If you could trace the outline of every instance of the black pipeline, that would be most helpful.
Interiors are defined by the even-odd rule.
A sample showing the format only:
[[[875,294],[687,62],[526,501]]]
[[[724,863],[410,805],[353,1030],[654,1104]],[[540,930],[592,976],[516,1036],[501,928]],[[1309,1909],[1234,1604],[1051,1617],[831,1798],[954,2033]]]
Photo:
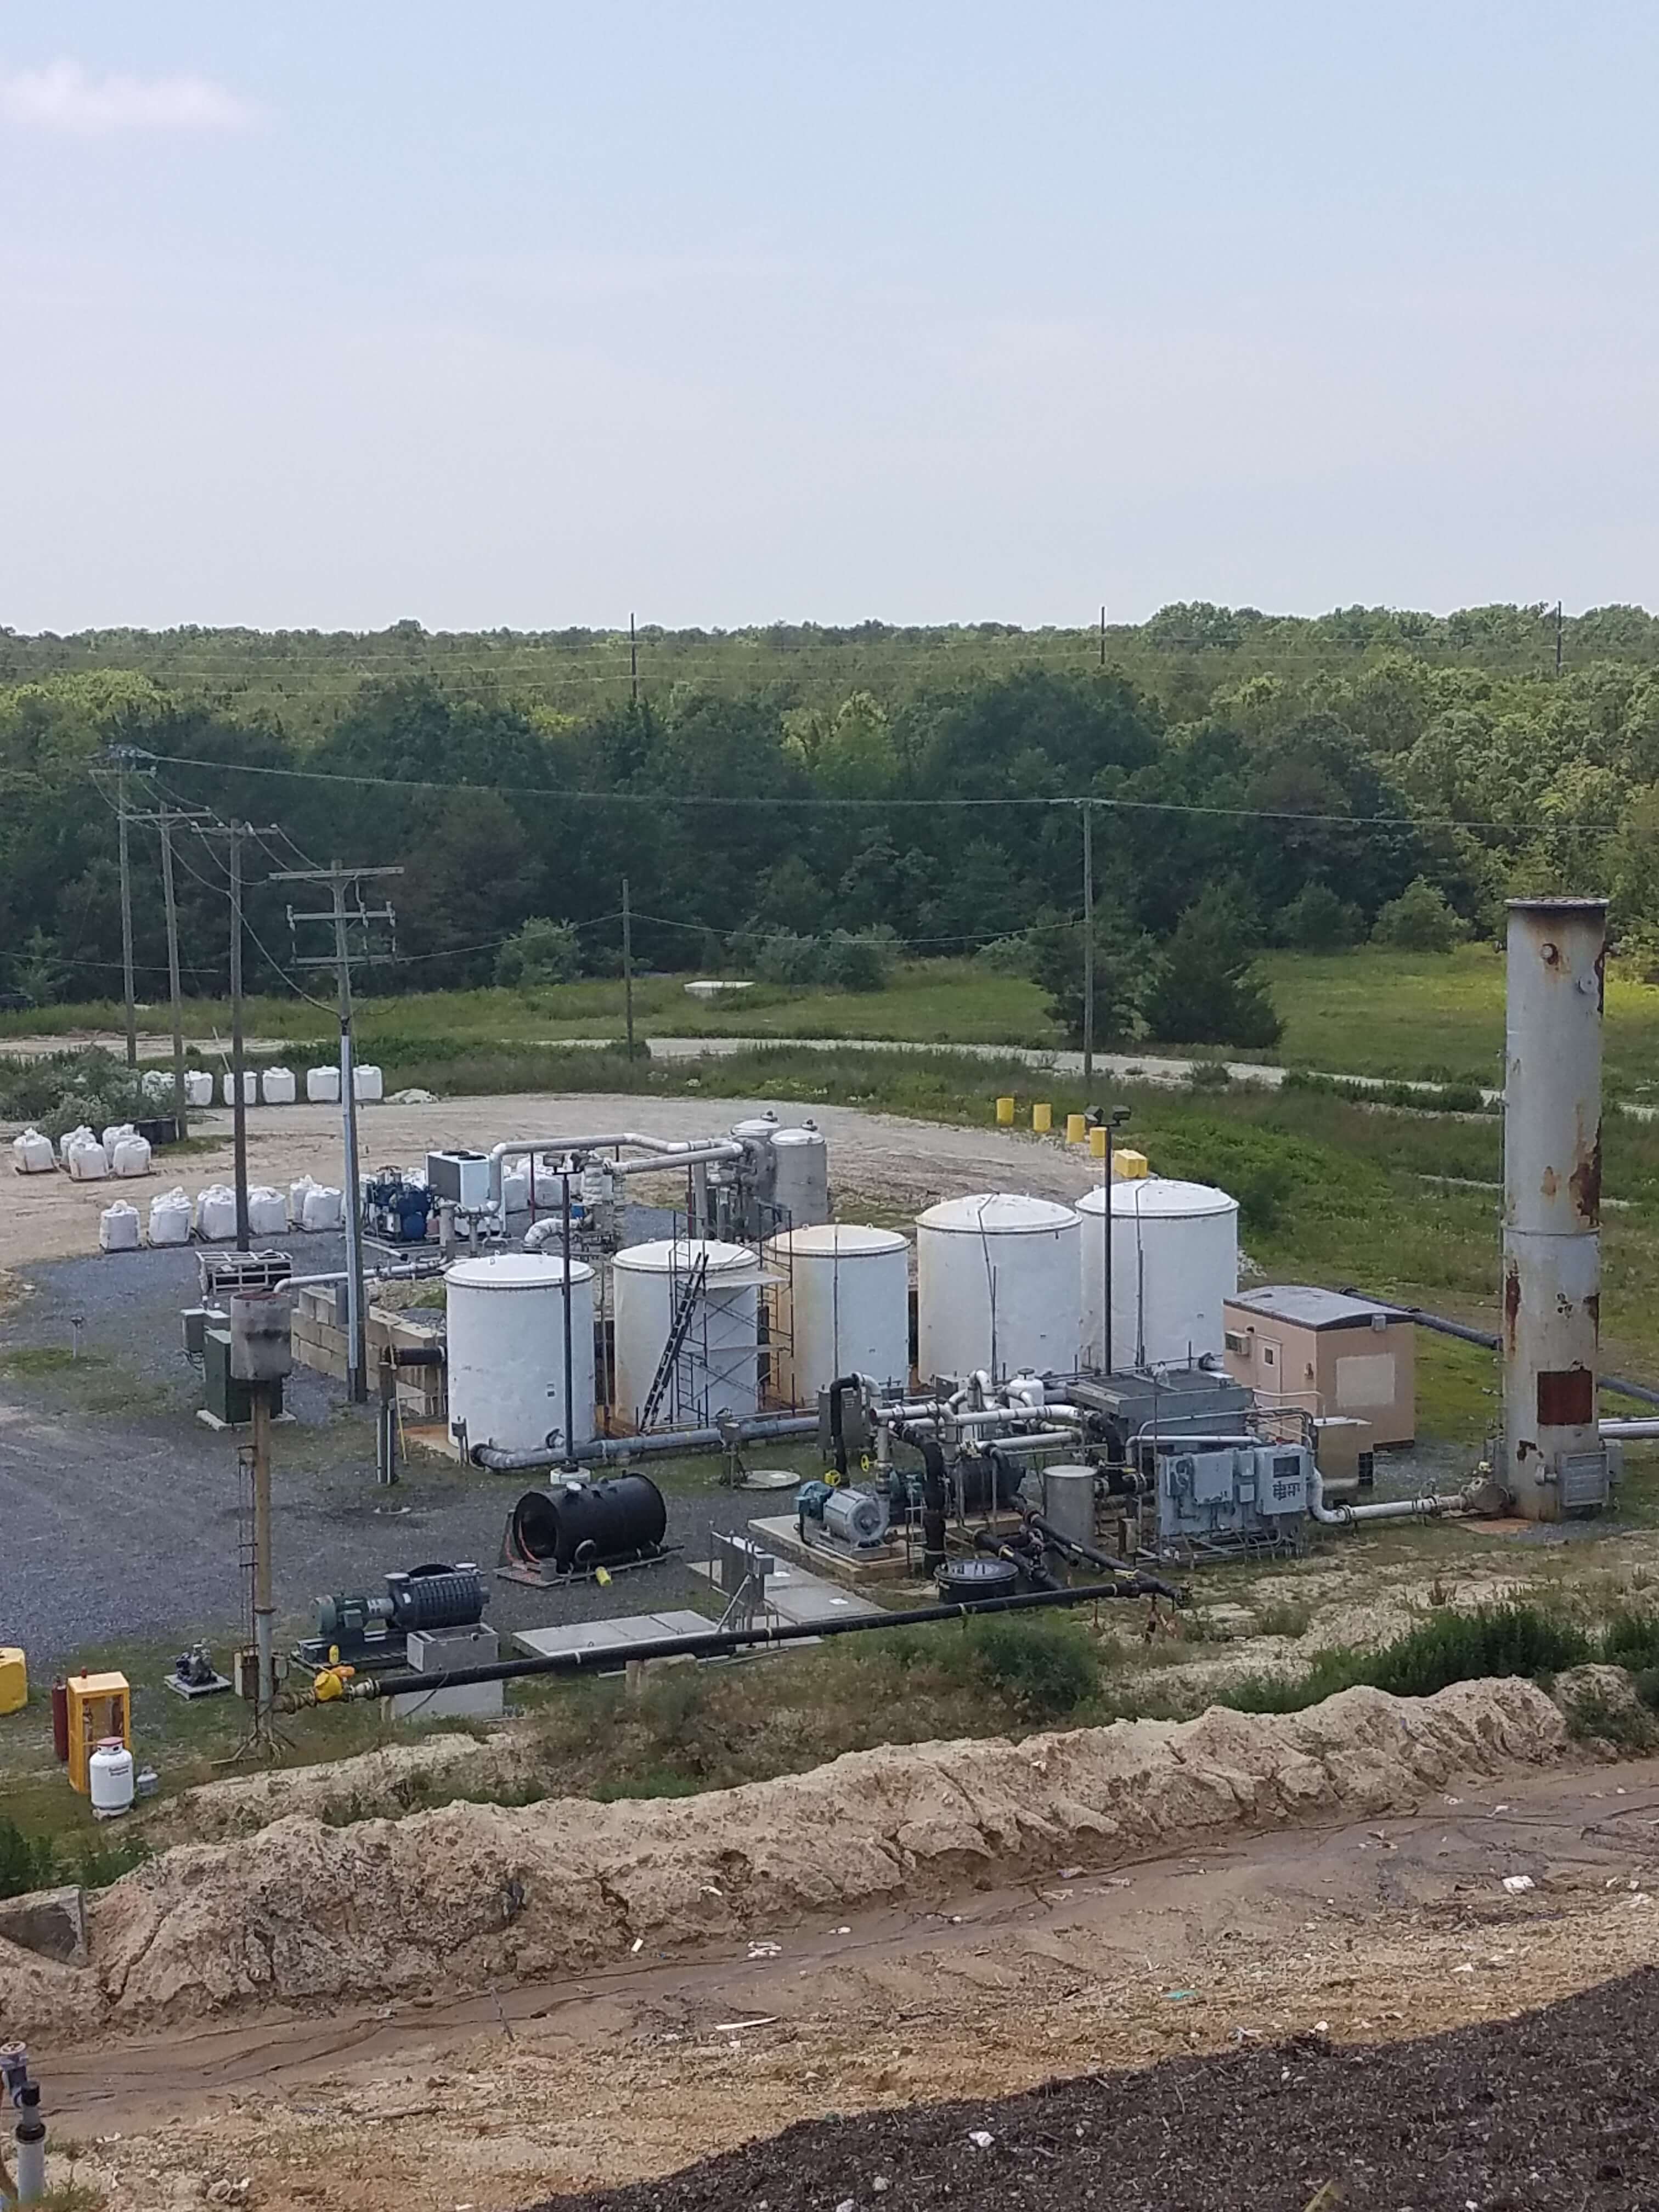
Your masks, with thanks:
[[[442,1688],[615,1668],[620,1659],[639,1661],[677,1657],[713,1657],[749,1647],[775,1645],[859,1632],[1141,1596],[1146,1592],[1132,1583],[1108,1583],[968,1602],[947,1603],[883,1613],[874,1616],[827,1620],[811,1623],[756,1625],[752,1627],[661,1638],[625,1647],[605,1646],[434,1673],[404,1672],[352,1679],[345,1686],[346,1697],[359,1699],[428,1694]]]
[[[1386,1310],[1395,1317],[1408,1320],[1428,1329],[1494,1352],[1500,1347],[1500,1340],[1497,1334],[1455,1322],[1418,1307],[1389,1306]],[[1599,1389],[1622,1397],[1659,1407],[1659,1389],[1604,1372],[1596,1377]],[[1346,1295],[1368,1297],[1370,1294],[1349,1285]]]

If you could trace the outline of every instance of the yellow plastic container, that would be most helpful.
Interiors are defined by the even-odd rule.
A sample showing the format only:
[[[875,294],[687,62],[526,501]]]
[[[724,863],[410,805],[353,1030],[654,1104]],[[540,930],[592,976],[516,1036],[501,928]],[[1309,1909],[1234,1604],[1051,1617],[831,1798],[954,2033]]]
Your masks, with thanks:
[[[83,1796],[88,1792],[88,1761],[100,1742],[118,1736],[127,1749],[131,1749],[131,1688],[125,1675],[112,1672],[70,1675],[67,1680],[69,1771],[72,1786]]]
[[[1087,1133],[1086,1117],[1081,1113],[1072,1113],[1067,1115],[1066,1127],[1066,1140],[1069,1145],[1080,1146],[1085,1142]]]
[[[26,1654],[21,1648],[0,1646],[0,1716],[9,1714],[23,1709],[27,1701],[28,1692]]]
[[[1006,1127],[1013,1125],[1015,1117],[1016,1102],[1013,1095],[999,1096],[995,1102],[995,1118],[998,1125]]]
[[[1039,1102],[1033,1104],[1031,1111],[1031,1126],[1035,1133],[1048,1133],[1052,1126],[1052,1109],[1050,1103]]]
[[[1104,1125],[1099,1125],[1089,1131],[1089,1144],[1091,1158],[1103,1160],[1107,1158],[1109,1138],[1109,1132]]]

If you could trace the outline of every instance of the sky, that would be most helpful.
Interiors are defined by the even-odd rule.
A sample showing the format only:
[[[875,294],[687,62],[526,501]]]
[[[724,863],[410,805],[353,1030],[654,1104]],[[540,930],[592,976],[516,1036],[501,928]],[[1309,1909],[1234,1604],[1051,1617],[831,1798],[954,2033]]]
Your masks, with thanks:
[[[14,1],[0,15],[0,623],[21,630],[191,623],[364,629],[411,617],[433,629],[826,621],[1084,623],[1193,599],[1305,613],[1362,602],[1442,610],[1496,600],[1657,603],[1659,13],[1648,0],[1342,4],[942,0],[635,0],[626,9],[551,0],[288,0],[265,9],[174,0]]]

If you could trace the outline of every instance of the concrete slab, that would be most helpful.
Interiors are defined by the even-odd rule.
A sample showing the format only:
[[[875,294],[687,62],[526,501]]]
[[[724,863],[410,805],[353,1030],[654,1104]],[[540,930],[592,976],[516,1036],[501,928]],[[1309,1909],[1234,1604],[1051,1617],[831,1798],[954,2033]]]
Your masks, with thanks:
[[[529,1656],[550,1656],[574,1650],[605,1656],[601,1663],[613,1656],[618,1668],[626,1662],[630,1648],[667,1637],[705,1633],[715,1625],[707,1616],[685,1609],[668,1609],[660,1613],[573,1622],[515,1632],[513,1642]]]
[[[0,1901],[0,1940],[58,1962],[76,1966],[86,1966],[88,1958],[84,1892],[78,1885],[32,1893]]]
[[[766,1581],[766,1594],[771,1613],[787,1624],[805,1626],[839,1617],[866,1617],[879,1613],[884,1609],[872,1601],[799,1567],[781,1565]],[[714,1583],[719,1571],[706,1562],[692,1562],[692,1571]]]

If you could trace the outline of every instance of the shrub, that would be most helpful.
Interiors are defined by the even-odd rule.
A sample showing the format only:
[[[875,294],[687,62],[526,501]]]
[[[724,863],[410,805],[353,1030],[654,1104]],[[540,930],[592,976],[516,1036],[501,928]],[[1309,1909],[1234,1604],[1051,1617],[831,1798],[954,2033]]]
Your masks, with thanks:
[[[568,923],[534,915],[500,947],[495,965],[495,981],[503,988],[524,989],[548,986],[573,980],[580,973],[580,949],[576,930]]]
[[[0,1817],[0,1899],[18,1896],[52,1884],[54,1869],[53,1851],[49,1838],[30,1839],[10,1820]]]
[[[1327,884],[1310,881],[1284,910],[1279,918],[1279,933],[1285,945],[1309,951],[1334,950],[1353,944],[1363,933],[1363,919],[1358,908],[1344,902]]]
[[[891,932],[879,928],[856,933],[836,929],[824,944],[822,963],[822,981],[830,988],[854,993],[871,993],[885,989],[891,978],[897,943]]]
[[[1079,1623],[1065,1620],[1002,1616],[981,1617],[966,1624],[963,1642],[975,1673],[984,1684],[1004,1693],[1024,1713],[1033,1717],[1060,1718],[1073,1712],[1097,1692],[1101,1663],[1097,1646]]]
[[[1578,1627],[1524,1604],[1514,1603],[1465,1613],[1441,1610],[1376,1653],[1346,1648],[1317,1652],[1305,1677],[1290,1680],[1257,1676],[1243,1678],[1221,1693],[1219,1702],[1248,1711],[1286,1712],[1304,1709],[1346,1688],[1365,1684],[1399,1697],[1427,1697],[1456,1681],[1502,1676],[1547,1677],[1595,1656],[1590,1638]]]
[[[1156,965],[1152,987],[1144,1009],[1149,1033],[1161,1042],[1267,1048],[1276,1043],[1284,1028],[1263,981],[1252,970],[1249,924],[1217,886],[1184,912]]]
[[[1030,976],[1033,962],[1033,944],[1030,933],[1023,933],[994,939],[977,947],[972,956],[975,963],[995,973],[1024,977]]]
[[[1123,909],[1103,902],[1094,915],[1094,1041],[1105,1048],[1129,1043],[1135,1037],[1150,966],[1150,941],[1131,923]],[[1083,1036],[1085,939],[1081,922],[1054,922],[1033,930],[1029,939],[1029,973],[1047,996],[1052,1015],[1072,1045],[1081,1044]]]
[[[1462,924],[1438,887],[1419,876],[1396,899],[1382,908],[1372,930],[1372,942],[1400,950],[1439,952],[1449,951],[1463,933]]]

